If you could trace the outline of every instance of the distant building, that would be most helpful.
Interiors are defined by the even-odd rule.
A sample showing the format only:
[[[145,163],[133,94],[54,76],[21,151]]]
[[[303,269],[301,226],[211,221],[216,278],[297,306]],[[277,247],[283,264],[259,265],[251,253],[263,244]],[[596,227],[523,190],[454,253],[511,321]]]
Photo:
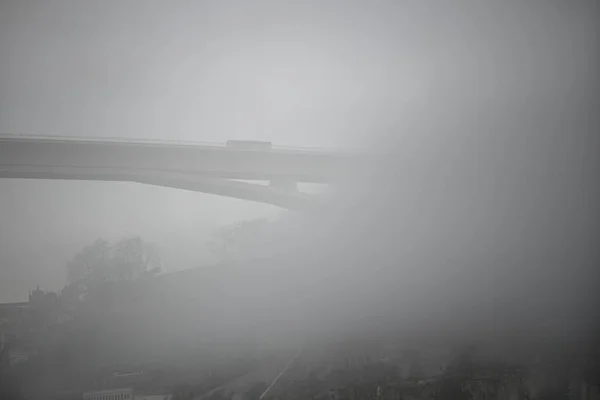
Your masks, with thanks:
[[[172,394],[140,393],[135,393],[132,388],[122,388],[118,389],[109,389],[83,393],[83,400],[172,400]]]
[[[134,400],[134,394],[133,389],[129,388],[122,388],[120,389],[111,389],[88,392],[83,394],[83,400]]]
[[[172,395],[170,394],[136,394],[135,396],[135,400],[170,400],[172,399]]]
[[[30,292],[28,302],[6,303],[0,304],[0,342],[4,352],[4,362],[12,366],[27,360],[38,352],[33,339],[35,332],[49,325],[67,321],[69,316],[61,312],[58,306],[58,297],[56,293],[43,291],[38,286],[35,290]]]
[[[38,285],[35,291],[29,292],[29,304],[38,307],[55,307],[58,303],[58,295],[53,292],[48,292],[41,290]]]

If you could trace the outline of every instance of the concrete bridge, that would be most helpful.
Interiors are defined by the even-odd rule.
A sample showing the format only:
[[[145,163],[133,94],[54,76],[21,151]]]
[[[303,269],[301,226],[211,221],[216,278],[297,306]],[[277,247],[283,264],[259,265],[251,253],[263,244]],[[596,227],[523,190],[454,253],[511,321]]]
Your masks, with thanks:
[[[289,209],[302,209],[309,206],[316,200],[314,196],[298,192],[295,183],[333,183],[353,163],[354,155],[311,149],[287,149],[268,146],[228,146],[211,144],[111,139],[93,139],[16,136],[0,136],[0,178],[123,181],[163,186],[225,196],[266,203]],[[270,182],[266,184],[242,182],[237,180]]]

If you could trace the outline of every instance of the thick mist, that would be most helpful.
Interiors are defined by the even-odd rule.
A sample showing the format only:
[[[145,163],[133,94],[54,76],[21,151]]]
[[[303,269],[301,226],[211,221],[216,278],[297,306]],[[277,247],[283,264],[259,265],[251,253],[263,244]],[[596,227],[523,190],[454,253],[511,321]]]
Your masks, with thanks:
[[[245,289],[232,286],[234,305],[224,305],[236,321],[264,320],[265,332],[275,332],[268,324],[280,323],[296,333],[342,335],[353,330],[392,331],[405,334],[495,343],[500,346],[548,341],[576,344],[593,337],[597,322],[597,283],[598,187],[593,176],[598,163],[597,117],[591,105],[597,104],[591,67],[596,63],[588,34],[594,30],[581,9],[554,11],[548,6],[537,9],[524,6],[479,16],[474,24],[482,30],[477,36],[468,32],[469,24],[450,23],[449,13],[444,15],[450,37],[462,46],[441,67],[430,95],[399,112],[397,122],[384,133],[374,133],[363,160],[348,172],[325,208],[303,217],[302,225],[287,221],[284,229],[295,232],[294,249],[238,276]],[[282,239],[271,246],[288,246]]]
[[[84,375],[85,369],[113,363],[195,363],[194,356],[211,365],[249,355],[286,354],[353,337],[435,342],[455,346],[478,344],[509,352],[529,346],[583,349],[598,331],[599,219],[597,82],[598,8],[594,2],[524,2],[416,4],[383,1],[372,6],[357,2],[302,2],[288,8],[275,1],[236,11],[229,6],[208,5],[184,12],[176,8],[161,18],[156,4],[141,11],[130,5],[116,18],[103,6],[81,11],[81,21],[90,21],[94,12],[109,19],[116,29],[108,32],[97,21],[88,35],[76,36],[77,24],[65,24],[62,30],[43,23],[34,24],[36,34],[61,31],[52,38],[65,46],[55,46],[57,58],[43,57],[50,80],[38,77],[29,84],[15,84],[21,67],[16,61],[38,60],[24,45],[3,46],[12,57],[0,81],[0,90],[13,95],[0,97],[0,123],[9,131],[75,134],[84,126],[90,136],[146,137],[221,141],[239,138],[272,141],[276,144],[308,145],[356,149],[354,161],[306,212],[282,211],[268,226],[269,241],[251,235],[233,260],[132,282],[111,282],[84,300],[71,330],[50,338],[70,349],[61,368]],[[61,226],[61,219],[86,213],[113,238],[133,234],[146,236],[172,252],[167,262],[194,264],[211,235],[194,225],[255,218],[261,212],[237,209],[234,203],[187,214],[197,197],[169,197],[160,189],[145,189],[140,204],[93,194],[112,190],[109,184],[80,194],[87,206],[69,203],[29,213],[17,203],[31,231],[44,228],[49,233],[35,237],[39,244],[52,234],[84,245],[97,234],[82,229],[89,217]],[[6,255],[28,230],[20,226],[7,233],[5,226],[18,223],[16,216],[2,219],[2,251]],[[76,58],[79,73],[59,68],[69,46],[87,41],[92,45]],[[201,47],[195,14],[202,14],[212,38]],[[104,59],[106,68],[91,85],[85,72]],[[116,44],[121,34],[140,46],[133,52]],[[130,219],[140,207],[146,210],[144,223]],[[141,28],[129,25],[138,12],[145,17]],[[124,73],[115,61],[120,55],[128,59]],[[31,257],[36,239],[22,246]],[[41,11],[30,18],[46,21]],[[151,40],[142,40],[145,31],[152,31]],[[202,64],[201,79],[192,73]],[[167,273],[183,269],[166,265]],[[117,94],[106,88],[122,86]],[[117,214],[120,223],[108,223]]]

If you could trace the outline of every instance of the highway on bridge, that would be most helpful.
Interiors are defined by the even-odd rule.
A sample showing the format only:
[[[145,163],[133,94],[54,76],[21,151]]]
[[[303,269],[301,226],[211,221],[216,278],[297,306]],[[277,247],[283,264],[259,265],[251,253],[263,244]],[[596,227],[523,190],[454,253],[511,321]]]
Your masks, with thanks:
[[[296,183],[333,183],[352,163],[354,158],[351,154],[314,149],[256,148],[230,147],[222,145],[182,142],[171,142],[112,139],[95,139],[12,136],[0,136],[0,178],[29,179],[55,179],[135,182],[183,189],[267,203],[289,209],[301,209],[310,205],[315,197],[294,190]],[[269,185],[241,182],[237,180],[269,181]]]

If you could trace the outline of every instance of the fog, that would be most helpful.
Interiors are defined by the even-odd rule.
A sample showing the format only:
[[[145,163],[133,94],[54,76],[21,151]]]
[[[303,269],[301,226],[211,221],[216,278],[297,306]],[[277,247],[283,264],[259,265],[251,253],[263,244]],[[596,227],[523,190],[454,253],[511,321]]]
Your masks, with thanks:
[[[0,12],[0,43],[3,61],[0,77],[0,128],[1,132],[218,141],[237,138],[271,141],[276,144],[357,149],[362,159],[344,172],[311,212],[280,211],[274,207],[172,189],[130,184],[46,181],[0,181],[0,301],[17,301],[39,280],[56,291],[65,283],[65,264],[79,249],[101,236],[111,241],[135,234],[160,245],[166,273],[201,266],[198,270],[160,276],[139,291],[153,292],[143,304],[127,305],[122,315],[98,313],[96,324],[113,326],[102,346],[113,347],[110,357],[147,339],[154,353],[185,354],[186,350],[220,342],[229,353],[249,343],[280,349],[304,348],[353,335],[426,338],[463,344],[485,342],[502,348],[545,341],[582,346],[597,333],[598,269],[598,122],[596,88],[598,9],[594,2],[530,2],[418,4],[383,2],[304,2],[291,5],[275,2],[127,3],[113,9],[104,2],[4,3]],[[268,244],[253,237],[236,259],[214,266],[204,247],[215,227],[263,217],[271,220]]]
[[[214,262],[203,245],[210,240],[213,229],[241,220],[262,217],[274,217],[280,211],[273,206],[159,187],[120,183],[52,181],[2,180],[0,198],[2,204],[0,236],[0,252],[2,259],[0,301],[27,301],[27,293],[38,285],[45,289],[56,291],[62,289],[66,282],[65,265],[82,247],[94,242],[98,237],[113,241],[126,237],[138,235],[149,241],[159,244],[166,271],[172,271],[205,266]]]

